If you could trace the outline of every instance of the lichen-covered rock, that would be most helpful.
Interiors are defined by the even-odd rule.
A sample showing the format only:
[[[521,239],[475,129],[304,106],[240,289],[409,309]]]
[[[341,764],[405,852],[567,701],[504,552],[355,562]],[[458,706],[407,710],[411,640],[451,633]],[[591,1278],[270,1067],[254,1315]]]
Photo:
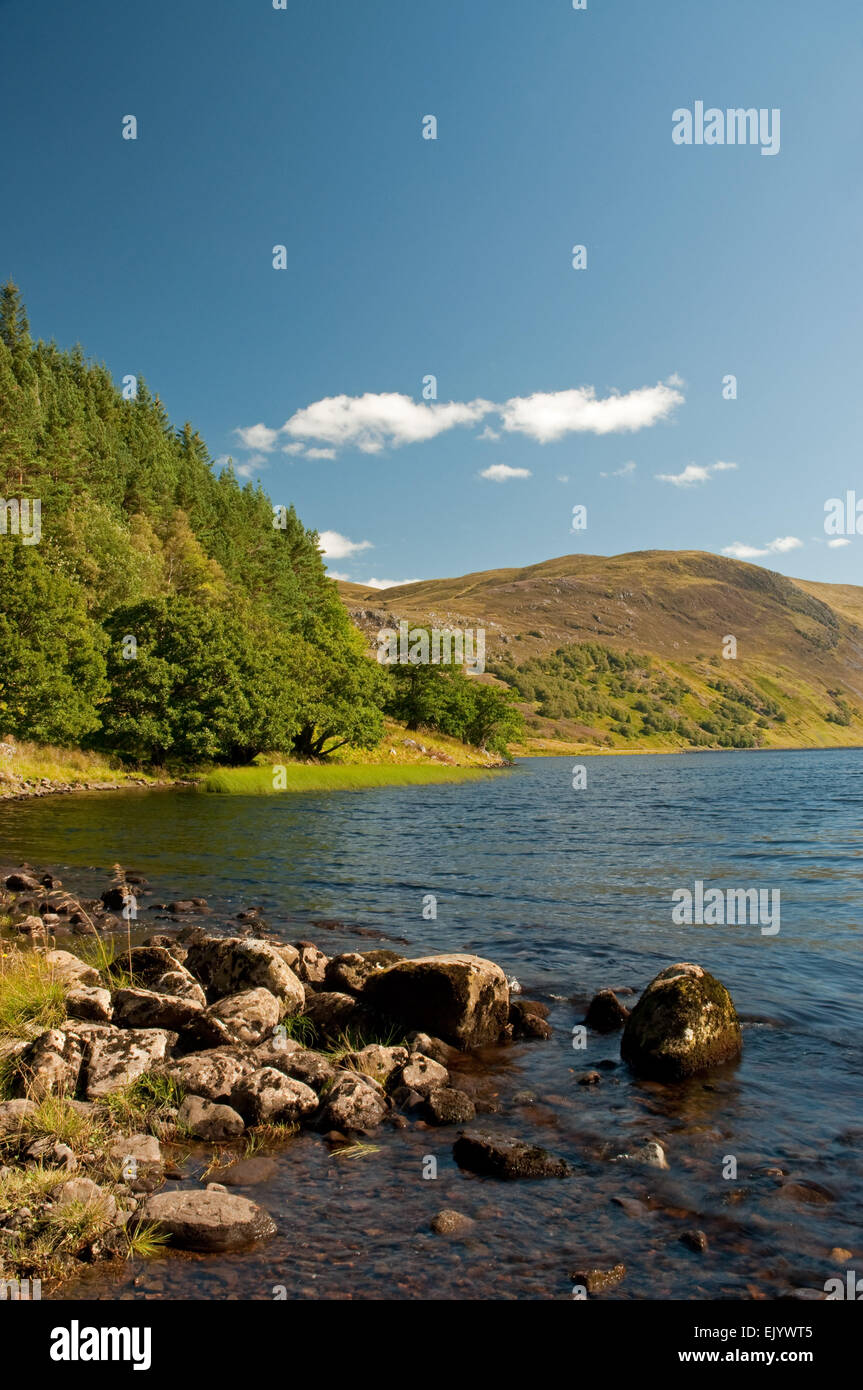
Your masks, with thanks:
[[[471,1233],[475,1226],[475,1221],[466,1215],[452,1209],[444,1209],[435,1215],[430,1224],[431,1231],[437,1235],[465,1236]]]
[[[614,992],[608,988],[598,992],[589,1004],[585,1019],[586,1026],[595,1032],[608,1033],[616,1031],[623,1027],[629,1016],[629,1010],[621,1004]]]
[[[697,964],[681,963],[666,968],[651,981],[627,1019],[621,1043],[621,1056],[639,1076],[660,1081],[675,1081],[704,1071],[713,1066],[738,1058],[743,1047],[740,1026],[728,989]]]
[[[404,1067],[408,1062],[410,1054],[408,1048],[397,1046],[388,1046],[381,1044],[369,1044],[361,1049],[347,1054],[343,1057],[343,1065],[372,1077],[384,1084],[400,1067]]]
[[[303,941],[295,943],[298,954],[297,961],[293,968],[298,978],[305,983],[323,986],[328,962],[328,957],[312,943]]]
[[[543,1149],[515,1139],[507,1140],[481,1132],[467,1131],[458,1138],[453,1147],[453,1156],[460,1167],[475,1173],[508,1180],[550,1178],[563,1178],[570,1175],[571,1169],[565,1160],[556,1158]]]
[[[35,1113],[37,1109],[36,1101],[25,1098],[19,1098],[0,1102],[0,1136],[6,1136],[19,1132],[28,1116]]]
[[[297,1040],[290,1038],[277,1027],[271,1036],[255,1046],[250,1056],[250,1060],[253,1064],[252,1069],[258,1069],[265,1066],[272,1066],[279,1070],[283,1070],[283,1063],[291,1054],[303,1050],[301,1045]]]
[[[267,988],[259,987],[228,996],[211,1005],[207,1012],[208,1017],[217,1019],[223,1023],[232,1039],[254,1047],[272,1034],[279,1021],[281,1014],[280,1001]]]
[[[359,1028],[368,1016],[359,1001],[353,996],[339,992],[322,991],[318,993],[310,993],[305,1004],[304,1012],[314,1026],[315,1032],[320,1039],[327,1041],[335,1040],[350,1028]]]
[[[274,1222],[260,1206],[241,1196],[215,1190],[184,1190],[157,1193],[147,1199],[136,1215],[136,1224],[154,1223],[169,1236],[172,1244],[184,1249],[208,1252],[221,1252],[236,1249],[274,1234],[276,1229]]]
[[[110,991],[104,988],[88,985],[75,985],[67,992],[65,1003],[66,1011],[70,1018],[101,1023],[110,1023],[113,1011]]]
[[[72,953],[62,950],[50,950],[43,953],[43,958],[51,970],[54,978],[70,985],[82,984],[100,987],[102,982],[98,971],[81,960]]]
[[[77,1087],[85,1050],[78,1038],[71,1033],[57,1029],[48,1029],[22,1051],[15,1060],[14,1088],[19,1095],[41,1099],[49,1095],[73,1095]]]
[[[96,1100],[130,1084],[146,1072],[152,1070],[167,1057],[176,1039],[176,1034],[164,1029],[144,1028],[131,1030],[112,1030],[108,1036],[102,1035],[94,1037],[89,1047],[85,1065],[87,1099]]]
[[[109,1142],[106,1151],[106,1156],[111,1162],[120,1164],[122,1168],[133,1162],[138,1169],[151,1170],[160,1169],[163,1163],[161,1149],[158,1139],[152,1135],[140,1133],[121,1137]]]
[[[352,952],[341,954],[330,959],[326,965],[323,979],[325,990],[355,995],[361,994],[368,978],[375,973],[377,968],[361,954]]]
[[[194,1000],[138,988],[122,988],[115,992],[113,998],[113,1022],[121,1028],[141,1029],[152,1028],[182,1032],[194,1022],[203,1012],[202,1006]]]
[[[427,1098],[431,1092],[447,1086],[449,1082],[449,1073],[445,1067],[418,1052],[413,1052],[394,1078],[397,1085],[403,1085]]]
[[[318,1109],[318,1096],[309,1086],[271,1067],[265,1067],[243,1077],[234,1088],[231,1103],[248,1122],[254,1124],[277,1123],[297,1123],[312,1116]]]
[[[285,1075],[302,1082],[319,1094],[323,1088],[331,1084],[336,1079],[336,1068],[321,1054],[315,1051],[300,1048],[289,1053],[283,1053],[272,1065]]]
[[[425,1102],[424,1112],[426,1120],[435,1125],[460,1124],[468,1123],[476,1118],[475,1104],[465,1092],[451,1087],[442,1087],[431,1092]]]
[[[251,1064],[240,1057],[235,1049],[214,1049],[196,1053],[191,1056],[173,1060],[162,1072],[178,1084],[186,1093],[193,1094],[215,1101],[229,1101],[236,1085],[249,1069]]]
[[[305,1004],[305,993],[300,980],[276,947],[265,941],[255,938],[207,938],[190,944],[185,966],[201,983],[212,1000],[259,988],[267,989],[282,1002],[282,1013],[291,1015],[302,1012]]]
[[[452,1045],[465,1049],[498,1042],[508,1023],[509,991],[504,971],[494,963],[472,955],[452,954],[399,962],[367,980],[363,993],[363,999],[385,1016],[404,1026],[433,1033]]]
[[[335,1083],[326,1096],[325,1105],[321,1119],[321,1128],[328,1130],[365,1132],[377,1128],[385,1118],[388,1108],[386,1095],[381,1085],[372,1078],[356,1072],[340,1072]]]
[[[237,1137],[243,1133],[245,1127],[243,1119],[239,1113],[230,1106],[198,1096],[187,1096],[179,1108],[177,1120],[179,1126],[195,1137],[208,1142],[217,1142]]]
[[[182,998],[200,1004],[202,1008],[206,1006],[206,996],[202,987],[194,978],[189,971],[180,966],[156,976],[152,983],[149,987],[155,992]]]

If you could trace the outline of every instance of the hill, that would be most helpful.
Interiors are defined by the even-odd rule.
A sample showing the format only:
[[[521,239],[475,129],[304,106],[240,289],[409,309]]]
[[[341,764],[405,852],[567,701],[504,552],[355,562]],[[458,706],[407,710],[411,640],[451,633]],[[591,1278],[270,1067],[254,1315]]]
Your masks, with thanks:
[[[863,589],[791,579],[758,566],[703,552],[644,551],[610,557],[569,555],[519,569],[502,569],[378,590],[341,582],[338,588],[350,614],[369,634],[404,620],[433,627],[485,628],[488,673],[520,689],[534,748],[552,739],[573,746],[673,748],[687,746],[827,746],[863,744]],[[724,657],[729,635],[736,639],[736,658]]]

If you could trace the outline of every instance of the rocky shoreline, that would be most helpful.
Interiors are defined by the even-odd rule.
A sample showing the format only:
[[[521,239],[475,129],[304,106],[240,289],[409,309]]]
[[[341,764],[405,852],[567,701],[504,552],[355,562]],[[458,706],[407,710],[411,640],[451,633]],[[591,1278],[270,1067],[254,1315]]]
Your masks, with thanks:
[[[566,1160],[528,1143],[484,1131],[479,1098],[458,1083],[457,1062],[469,1052],[551,1037],[547,1006],[523,998],[499,965],[474,955],[448,954],[409,959],[392,950],[348,951],[329,957],[312,942],[276,940],[248,913],[236,934],[215,934],[194,920],[207,909],[202,898],[163,905],[184,924],[133,945],[124,932],[141,880],[120,870],[96,902],[65,894],[55,875],[23,867],[5,875],[0,996],[26,981],[31,1003],[0,1039],[0,1279],[45,1277],[57,1283],[85,1262],[154,1252],[162,1244],[197,1252],[230,1251],[268,1238],[276,1230],[270,1213],[217,1180],[190,1186],[177,1157],[191,1143],[212,1147],[211,1171],[262,1145],[276,1150],[302,1129],[314,1129],[333,1148],[348,1151],[380,1128],[454,1127],[453,1157],[461,1169],[488,1180],[566,1179],[572,1172]],[[621,1057],[637,1075],[669,1082],[740,1056],[740,1026],[727,989],[699,966],[687,963],[662,969],[630,1011],[610,989],[593,998],[581,1032],[622,1033]],[[430,1223],[434,1233],[456,1235],[470,1219],[446,1208]],[[614,1270],[585,1272],[586,1288],[614,1287]],[[661,1144],[645,1145],[644,1164],[667,1167]],[[57,939],[78,936],[78,951],[58,948]],[[593,1086],[600,1075],[586,1072],[577,1081]]]

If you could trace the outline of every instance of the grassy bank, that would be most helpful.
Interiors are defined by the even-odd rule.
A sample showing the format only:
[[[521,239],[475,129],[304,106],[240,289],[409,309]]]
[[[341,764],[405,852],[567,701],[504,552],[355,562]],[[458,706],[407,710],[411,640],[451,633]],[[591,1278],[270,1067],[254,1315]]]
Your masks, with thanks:
[[[62,748],[26,742],[0,742],[0,797],[32,794],[37,791],[77,788],[113,787],[154,783],[158,778],[139,771],[131,772],[123,770],[101,755],[73,748]]]
[[[250,795],[276,795],[282,792],[339,791],[391,786],[432,785],[488,778],[491,774],[489,768],[407,764],[305,764],[289,763],[242,768],[220,769],[210,773],[201,784],[202,790],[212,793]]]

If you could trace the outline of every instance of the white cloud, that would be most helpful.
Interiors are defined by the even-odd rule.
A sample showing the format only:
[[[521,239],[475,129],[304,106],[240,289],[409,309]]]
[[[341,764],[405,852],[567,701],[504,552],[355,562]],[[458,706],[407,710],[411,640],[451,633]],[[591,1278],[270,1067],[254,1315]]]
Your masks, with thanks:
[[[511,399],[499,408],[505,431],[527,434],[541,443],[553,442],[572,432],[586,432],[601,435],[620,432],[633,432],[652,425],[668,417],[684,398],[678,389],[665,383],[659,383],[653,387],[640,388],[623,395],[614,393],[602,399],[597,399],[595,387],[585,387],[551,393],[535,393],[531,396]]]
[[[500,431],[525,434],[541,443],[553,442],[570,433],[603,434],[638,431],[668,417],[684,399],[681,379],[674,375],[664,383],[598,398],[594,387],[588,386],[555,392],[537,392],[525,397],[514,397],[500,405],[481,398],[468,402],[419,402],[400,392],[366,393],[360,396],[341,395],[323,398],[295,412],[278,432],[262,424],[235,430],[245,447],[270,452],[280,434],[289,437],[284,452],[300,454],[310,441],[330,449],[352,447],[370,455],[408,444],[428,441],[453,428],[477,424],[493,414],[499,417],[499,429],[487,423],[477,438],[489,441],[500,439]]]
[[[739,542],[735,542],[728,546],[723,548],[722,553],[729,556],[740,560],[761,557],[769,553],[766,548],[758,548]]]
[[[305,451],[305,445],[299,442],[296,442],[283,446],[282,452],[289,455],[302,455]]]
[[[278,435],[278,431],[267,427],[262,422],[253,426],[237,428],[234,432],[240,440],[243,448],[270,452],[275,445]]]
[[[722,553],[737,559],[748,559],[762,557],[772,553],[784,553],[801,547],[803,543],[800,539],[792,536],[778,538],[759,548],[738,541],[722,549]]]
[[[658,474],[654,475],[657,480],[668,483],[678,487],[687,487],[706,482],[714,472],[736,471],[738,467],[737,463],[717,462],[716,464],[704,466],[692,464],[687,465],[680,474]]]
[[[481,471],[480,476],[489,480],[501,483],[513,478],[527,478],[532,476],[530,470],[522,468],[514,468],[504,464],[494,464]]]
[[[628,476],[635,472],[637,466],[634,461],[629,461],[620,468],[609,473],[605,472],[600,472],[600,476],[604,478],[611,477]]]
[[[386,589],[419,582],[417,579],[409,579],[396,581],[388,579],[383,579],[371,578],[365,581],[365,586],[376,589]]]
[[[557,479],[560,483],[565,484],[569,482],[569,474],[558,474]]]
[[[837,548],[844,547],[850,544],[850,540],[847,538],[835,538],[827,541],[828,548]]]
[[[353,582],[349,574],[327,568],[327,574],[330,579],[337,581]]]
[[[313,459],[334,459],[336,456],[336,450],[333,448],[308,448],[305,452],[307,457]]]
[[[322,552],[328,559],[341,559],[373,547],[373,543],[367,540],[355,542],[335,531],[324,531],[319,533],[319,545]]]
[[[708,481],[709,477],[709,471],[708,467],[688,464],[680,474],[655,474],[657,480],[669,483],[678,487],[687,487]]]
[[[338,396],[323,399],[295,413],[283,426],[283,433],[298,439],[313,439],[335,447],[353,446],[365,453],[378,453],[385,447],[398,447],[406,444],[427,441],[452,428],[477,422],[494,409],[490,402],[479,400],[468,403],[420,404],[406,395],[394,393],[366,394],[360,397]]]

